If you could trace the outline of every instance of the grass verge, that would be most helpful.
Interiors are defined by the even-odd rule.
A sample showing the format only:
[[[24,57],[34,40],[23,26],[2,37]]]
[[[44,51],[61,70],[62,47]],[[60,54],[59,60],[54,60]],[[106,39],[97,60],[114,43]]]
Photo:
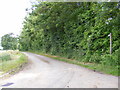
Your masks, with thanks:
[[[90,69],[100,73],[108,74],[116,76],[120,76],[118,73],[118,68],[116,67],[111,66],[107,65],[93,63],[89,63],[81,62],[76,60],[64,58],[59,56],[55,56],[43,53],[32,51],[29,52],[37,54],[52,58],[53,59],[63,61],[68,63],[77,65]]]
[[[17,51],[17,53],[14,51],[13,50],[11,54],[10,52],[10,54],[12,58],[11,60],[3,61],[0,63],[0,72],[1,70],[2,74],[7,73],[8,73],[8,72],[13,74],[14,73],[20,70],[20,69],[23,65],[27,63],[27,58],[24,54],[19,52],[19,54]],[[8,51],[7,53],[9,53]]]

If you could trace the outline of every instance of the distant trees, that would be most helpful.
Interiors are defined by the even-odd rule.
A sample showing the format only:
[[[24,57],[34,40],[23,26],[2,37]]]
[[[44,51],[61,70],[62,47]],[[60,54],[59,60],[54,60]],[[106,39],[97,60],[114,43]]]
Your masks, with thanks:
[[[3,48],[3,50],[9,50],[9,49],[13,50],[17,49],[18,40],[17,39],[19,38],[12,36],[15,34],[12,33],[8,34],[7,34],[3,36],[2,35],[1,44]]]

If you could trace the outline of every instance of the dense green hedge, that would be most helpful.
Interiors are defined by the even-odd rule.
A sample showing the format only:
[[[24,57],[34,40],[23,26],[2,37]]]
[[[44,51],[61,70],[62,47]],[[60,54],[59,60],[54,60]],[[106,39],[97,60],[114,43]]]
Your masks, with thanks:
[[[118,65],[118,53],[120,50],[120,37],[119,39],[120,33],[120,29],[119,25],[120,21],[120,10],[117,2],[111,2],[107,3],[103,2],[68,2],[52,3],[44,2],[33,6],[32,11],[25,19],[24,23],[22,24],[24,25],[23,30],[20,36],[20,49],[28,51],[29,50],[36,50],[38,51],[61,56],[81,61],[90,62],[101,63],[103,64]],[[112,32],[112,41],[113,41],[112,45],[112,49],[113,51],[112,55],[109,55],[109,39],[108,35]]]

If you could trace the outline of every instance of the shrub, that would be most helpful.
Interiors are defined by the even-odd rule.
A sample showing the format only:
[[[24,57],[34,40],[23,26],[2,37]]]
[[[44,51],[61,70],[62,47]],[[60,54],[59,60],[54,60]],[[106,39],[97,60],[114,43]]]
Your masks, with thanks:
[[[99,54],[95,53],[92,55],[91,54],[91,59],[90,57],[89,62],[100,63],[101,59],[101,56]]]
[[[0,55],[0,60],[2,61],[6,61],[11,60],[11,58],[10,54],[6,53],[4,53]]]

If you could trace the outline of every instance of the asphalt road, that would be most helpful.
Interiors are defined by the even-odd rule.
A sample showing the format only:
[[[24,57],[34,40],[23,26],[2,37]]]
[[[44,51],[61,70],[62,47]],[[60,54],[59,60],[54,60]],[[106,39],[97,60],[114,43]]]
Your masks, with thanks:
[[[1,88],[37,88],[118,88],[118,77],[113,76],[104,74],[101,74],[76,65],[70,64],[64,62],[51,59],[47,57],[35,54],[29,53],[24,53],[28,56],[30,64],[23,69],[23,70],[9,78],[0,80],[0,84]]]

